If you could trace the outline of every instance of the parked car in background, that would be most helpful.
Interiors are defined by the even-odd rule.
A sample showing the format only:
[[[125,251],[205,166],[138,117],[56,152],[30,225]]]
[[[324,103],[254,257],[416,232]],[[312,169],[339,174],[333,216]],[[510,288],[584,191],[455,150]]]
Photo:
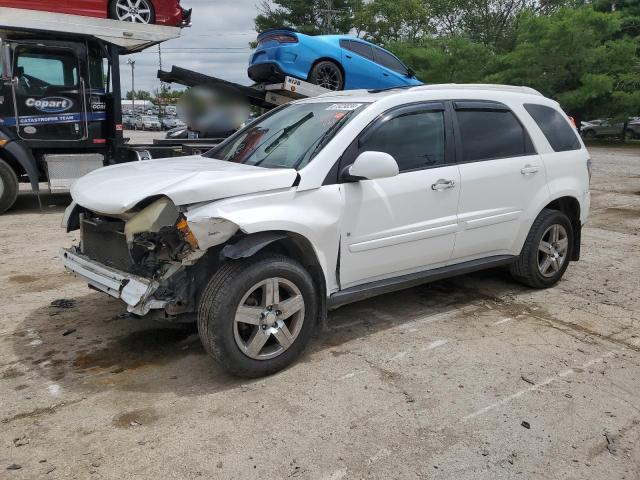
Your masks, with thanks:
[[[122,122],[125,129],[129,129],[133,128],[133,124],[135,117],[132,115],[127,114],[122,116]]]
[[[67,231],[80,230],[79,245],[60,251],[63,264],[93,287],[121,300],[132,314],[196,321],[203,347],[232,373],[252,377],[275,373],[298,357],[329,310],[377,295],[456,275],[506,265],[516,280],[533,288],[550,288],[561,279],[571,261],[579,260],[581,231],[589,213],[591,160],[573,125],[555,102],[525,87],[432,85],[371,94],[363,91],[322,96],[293,102],[262,116],[204,155],[112,165],[78,179],[71,190],[73,200],[62,221]]]
[[[625,130],[625,126],[623,122],[613,122],[610,118],[592,120],[583,122],[581,122],[581,135],[586,139],[591,139],[609,137],[621,137],[624,130],[627,137],[632,138],[640,138],[640,120],[636,117],[630,117]]]
[[[182,120],[177,117],[167,116],[166,116],[161,119],[161,124],[163,129],[166,130],[170,130],[179,127],[186,127],[186,125]]]
[[[159,118],[157,116],[149,115],[142,115],[135,118],[133,122],[133,128],[136,130],[161,130],[162,128]]]
[[[250,58],[248,73],[249,77],[256,82],[281,81],[284,76],[292,76],[332,90],[369,89],[378,89],[421,84],[412,71],[393,54],[371,43],[350,35],[327,35],[311,36],[299,33],[290,29],[273,29],[260,34],[257,38],[257,48]]]
[[[184,9],[180,4],[180,0],[66,0],[59,2],[40,0],[0,0],[0,6],[38,10],[77,15],[112,19],[129,22],[183,27],[190,25],[192,11]]]

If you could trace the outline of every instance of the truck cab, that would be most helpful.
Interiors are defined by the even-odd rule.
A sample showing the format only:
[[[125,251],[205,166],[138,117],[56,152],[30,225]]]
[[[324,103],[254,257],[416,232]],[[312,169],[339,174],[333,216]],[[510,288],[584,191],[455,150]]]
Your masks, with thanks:
[[[110,20],[0,7],[0,214],[10,208],[17,198],[19,181],[31,182],[32,191],[39,193],[41,183],[45,181],[50,192],[67,192],[72,182],[87,173],[103,166],[146,158],[144,153],[126,146],[123,139],[119,62],[120,55],[139,51],[180,35],[180,28],[132,24]]]

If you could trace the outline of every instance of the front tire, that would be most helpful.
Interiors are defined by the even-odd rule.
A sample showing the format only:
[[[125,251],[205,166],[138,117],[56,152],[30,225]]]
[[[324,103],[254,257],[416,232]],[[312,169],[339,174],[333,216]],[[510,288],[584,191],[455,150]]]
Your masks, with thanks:
[[[596,139],[597,136],[594,130],[586,130],[583,135],[585,139],[592,140]]]
[[[109,18],[116,20],[134,23],[153,24],[155,23],[155,11],[151,0],[112,0],[109,4]]]
[[[534,221],[519,257],[511,266],[511,274],[517,281],[534,288],[547,288],[556,284],[564,274],[572,257],[574,237],[574,232],[570,219],[563,213],[556,210],[544,209]]]
[[[327,89],[336,91],[339,90],[343,90],[344,86],[344,77],[340,68],[337,64],[331,61],[321,61],[314,65],[309,74],[308,80],[312,83]]]
[[[7,164],[4,160],[0,159],[0,215],[13,206],[17,198],[19,188],[17,175],[16,174],[9,164]]]
[[[204,347],[228,372],[241,377],[258,377],[274,373],[290,365],[301,353],[311,338],[316,322],[318,307],[317,291],[310,275],[297,261],[283,255],[262,255],[225,263],[211,278],[201,297],[198,313],[198,331]]]

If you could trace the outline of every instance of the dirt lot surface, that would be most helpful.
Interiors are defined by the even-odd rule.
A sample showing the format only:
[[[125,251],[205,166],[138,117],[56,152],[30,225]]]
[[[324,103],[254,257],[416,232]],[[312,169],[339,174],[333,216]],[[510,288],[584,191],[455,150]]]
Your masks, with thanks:
[[[33,196],[22,195],[15,209],[0,218],[2,303],[0,307],[0,478],[227,479],[475,479],[479,478],[640,479],[640,150],[594,148],[593,212],[584,234],[583,260],[570,266],[564,280],[555,288],[539,292],[514,284],[503,271],[491,271],[439,282],[344,307],[330,315],[328,331],[320,333],[298,363],[280,374],[251,382],[226,376],[204,352],[192,328],[120,318],[121,305],[65,273],[55,258],[58,249],[78,238],[58,228],[67,197],[45,198],[43,211],[36,210]],[[49,306],[55,299],[74,299],[70,309]]]

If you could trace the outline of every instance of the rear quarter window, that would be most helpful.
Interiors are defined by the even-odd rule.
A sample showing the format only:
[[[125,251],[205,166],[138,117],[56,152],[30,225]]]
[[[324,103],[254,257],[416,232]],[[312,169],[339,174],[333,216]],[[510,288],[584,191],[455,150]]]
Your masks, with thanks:
[[[576,131],[558,111],[550,107],[536,104],[524,104],[524,107],[539,127],[555,152],[571,151],[580,149],[581,145],[578,139]]]

